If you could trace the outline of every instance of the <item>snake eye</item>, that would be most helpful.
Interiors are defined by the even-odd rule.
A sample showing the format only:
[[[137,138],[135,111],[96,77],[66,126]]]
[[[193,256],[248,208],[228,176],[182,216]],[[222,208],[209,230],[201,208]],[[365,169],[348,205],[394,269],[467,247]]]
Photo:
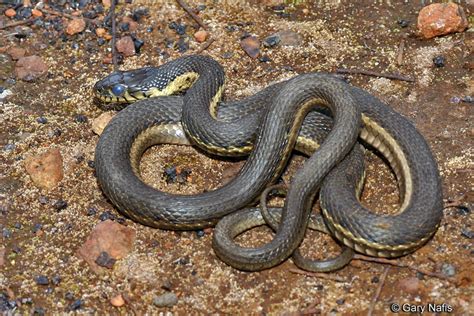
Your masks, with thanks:
[[[122,96],[124,94],[126,90],[126,86],[122,84],[117,84],[113,86],[111,90],[114,95],[117,96]]]

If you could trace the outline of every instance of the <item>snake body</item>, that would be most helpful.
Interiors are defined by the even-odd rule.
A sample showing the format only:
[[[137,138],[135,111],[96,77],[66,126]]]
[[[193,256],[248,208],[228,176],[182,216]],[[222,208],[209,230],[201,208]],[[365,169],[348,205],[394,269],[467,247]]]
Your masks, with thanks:
[[[435,231],[442,215],[441,187],[436,164],[424,139],[408,121],[366,92],[325,74],[306,74],[270,87],[244,100],[217,106],[224,82],[223,72],[213,59],[201,56],[188,56],[156,68],[147,68],[135,71],[115,73],[95,85],[96,95],[103,101],[129,101],[167,94],[189,88],[183,97],[160,97],[141,101],[128,107],[117,115],[105,129],[97,145],[95,161],[98,180],[105,193],[122,212],[137,221],[150,226],[171,229],[194,229],[215,224],[218,219],[252,203],[266,186],[274,181],[284,167],[294,143],[299,150],[310,155],[320,146],[293,179],[281,216],[280,224],[272,242],[259,248],[241,248],[233,242],[233,237],[246,229],[263,223],[255,210],[234,213],[221,220],[216,228],[213,243],[217,255],[233,266],[245,270],[257,270],[274,266],[289,256],[301,242],[317,188],[322,181],[321,202],[326,224],[334,236],[351,248],[370,255],[390,257],[403,255],[421,246]],[[140,180],[138,167],[141,155],[146,148],[156,143],[170,143],[189,144],[188,140],[214,153],[229,155],[245,155],[253,148],[247,162],[235,179],[218,190],[191,196],[178,196],[157,191]],[[361,109],[364,126],[359,137],[378,150],[386,157],[397,177],[403,201],[399,214],[392,216],[376,215],[360,205],[357,194],[363,174],[363,167],[355,146],[346,159],[339,163],[352,147],[359,130],[358,105]],[[311,110],[317,105],[330,107],[334,121],[333,130],[328,135],[328,119]],[[117,86],[127,88],[119,93],[110,92]]]

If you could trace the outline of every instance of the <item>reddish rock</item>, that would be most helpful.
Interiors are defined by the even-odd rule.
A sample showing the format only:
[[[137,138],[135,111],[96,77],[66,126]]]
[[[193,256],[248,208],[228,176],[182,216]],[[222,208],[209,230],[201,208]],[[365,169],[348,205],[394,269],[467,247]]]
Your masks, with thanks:
[[[138,25],[139,25],[133,18],[129,16],[126,16],[122,18],[122,22],[124,23],[128,23],[129,25],[129,30],[130,32],[134,32],[138,29]]]
[[[14,9],[10,8],[8,9],[3,13],[6,15],[6,16],[11,18],[15,16],[16,15],[16,11]]]
[[[44,62],[39,56],[34,55],[32,56],[24,57],[20,58],[16,64],[15,70],[15,74],[18,79],[26,81],[33,81],[42,76],[46,74],[48,70],[48,66]]]
[[[194,35],[195,40],[200,43],[205,42],[208,37],[209,33],[207,31],[203,30],[198,30]]]
[[[463,31],[467,28],[468,24],[463,8],[454,3],[450,2],[451,3],[437,3],[426,6],[419,12],[418,19],[418,28],[424,38],[431,38],[442,35]]]
[[[260,42],[257,37],[253,36],[251,36],[244,38],[240,43],[241,47],[247,54],[249,56],[254,59],[258,57],[260,53]]]
[[[40,10],[36,9],[32,9],[32,15],[35,17],[41,17],[43,14]]]
[[[81,32],[85,30],[86,24],[85,20],[81,18],[73,18],[68,24],[66,29],[66,33],[69,35],[73,35]]]
[[[421,287],[420,281],[418,278],[414,277],[409,277],[401,280],[397,282],[397,288],[403,292],[409,293],[414,295],[419,294]]]
[[[130,36],[125,36],[118,40],[116,44],[117,51],[123,54],[124,57],[129,57],[135,55],[135,48],[132,37]]]
[[[30,157],[25,160],[25,167],[27,172],[36,186],[48,190],[53,188],[63,179],[63,160],[59,149],[55,148],[51,149],[44,153],[39,155]]]
[[[112,297],[110,301],[113,306],[117,307],[121,307],[121,306],[125,305],[125,301],[122,295],[120,294],[117,295],[113,297]]]
[[[0,267],[2,267],[5,263],[5,248],[0,248]]]
[[[26,50],[20,47],[12,47],[8,49],[7,52],[13,60],[17,60],[25,56]]]
[[[87,240],[77,251],[77,255],[86,261],[94,272],[99,273],[105,270],[98,265],[97,266],[96,260],[101,253],[105,252],[112,258],[117,260],[126,256],[133,248],[135,240],[136,234],[133,229],[109,220],[107,220],[96,225],[90,234]]]

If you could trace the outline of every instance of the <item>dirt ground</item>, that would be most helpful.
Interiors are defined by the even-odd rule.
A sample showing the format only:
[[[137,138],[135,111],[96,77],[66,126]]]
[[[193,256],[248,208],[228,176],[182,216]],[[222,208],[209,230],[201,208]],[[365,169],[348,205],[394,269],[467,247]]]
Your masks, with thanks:
[[[326,278],[295,273],[291,260],[266,271],[250,273],[238,271],[221,262],[211,249],[212,230],[204,233],[163,231],[142,226],[126,219],[123,224],[134,229],[137,237],[133,251],[104,273],[96,274],[75,253],[103,217],[123,218],[98,187],[91,163],[98,137],[92,130],[92,122],[103,112],[93,100],[91,89],[94,83],[112,71],[112,66],[103,62],[111,45],[98,46],[95,32],[84,32],[50,44],[39,27],[26,39],[7,35],[11,29],[0,30],[0,47],[21,47],[41,57],[49,67],[47,75],[33,82],[13,81],[0,82],[11,94],[0,102],[0,255],[4,256],[0,269],[0,312],[21,314],[38,313],[54,314],[71,311],[90,314],[157,314],[161,312],[217,314],[367,314],[377,291],[381,288],[373,314],[390,314],[394,304],[413,309],[438,304],[438,312],[452,308],[452,314],[465,315],[473,312],[473,202],[474,135],[472,103],[455,100],[474,94],[471,64],[474,39],[471,31],[425,40],[416,35],[416,20],[423,1],[365,1],[316,2],[284,7],[284,11],[252,1],[188,1],[192,8],[205,4],[199,14],[215,40],[204,52],[220,62],[227,72],[226,98],[230,99],[249,95],[273,82],[309,71],[335,72],[338,68],[371,70],[382,73],[398,73],[416,79],[412,82],[349,74],[350,82],[373,93],[413,122],[429,143],[438,162],[443,184],[444,201],[448,206],[438,232],[428,244],[414,253],[396,260],[398,266],[355,260],[348,266]],[[165,145],[154,147],[145,154],[142,165],[143,176],[147,182],[169,192],[189,193],[217,187],[237,172],[241,164],[212,159],[190,147]],[[147,65],[158,65],[183,55],[174,47],[167,47],[166,39],[178,40],[178,35],[168,27],[172,21],[187,25],[189,47],[184,54],[196,52],[201,45],[192,38],[197,23],[173,1],[142,1],[118,6],[119,18],[142,5],[149,9],[149,16],[140,19],[135,35],[145,42],[139,54],[124,59],[121,69],[131,69]],[[364,203],[378,210],[395,210],[398,204],[398,191],[393,175],[375,154],[367,154],[368,174],[363,196]],[[55,189],[47,191],[36,188],[25,168],[25,159],[51,148],[58,148],[64,160],[64,178]],[[248,33],[262,39],[281,30],[290,30],[302,35],[302,42],[295,46],[261,47],[261,54],[269,57],[269,62],[249,58],[240,46],[241,37]],[[309,231],[303,245],[304,252],[315,258],[338,252],[338,247],[329,237]],[[191,180],[186,184],[167,184],[162,175],[168,165],[191,169]],[[239,237],[250,244],[271,238],[268,229],[261,228]],[[175,293],[179,300],[173,307],[157,307],[152,300],[166,292]],[[109,299],[119,294],[125,298],[125,306],[113,307]],[[442,277],[431,276],[400,266],[404,264],[437,273]],[[434,67],[433,60],[437,55],[445,58],[444,67]],[[14,63],[6,61],[3,71],[13,76]],[[59,211],[53,206],[57,200],[67,201],[67,207]],[[38,284],[37,276],[48,276],[49,285]],[[38,116],[47,118],[47,124],[38,123]],[[304,161],[301,157],[294,160],[294,168]],[[402,56],[399,47],[403,38],[405,46]],[[464,4],[468,17],[473,10]],[[88,120],[78,119],[76,115],[84,115]]]

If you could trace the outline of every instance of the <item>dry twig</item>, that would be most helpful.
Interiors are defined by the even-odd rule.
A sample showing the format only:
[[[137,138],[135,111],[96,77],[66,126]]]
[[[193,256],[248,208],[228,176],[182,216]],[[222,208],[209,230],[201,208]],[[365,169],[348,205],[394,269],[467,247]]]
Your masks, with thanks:
[[[118,67],[117,55],[116,42],[116,23],[115,14],[116,2],[117,1],[113,0],[112,1],[110,9],[110,17],[112,24],[112,31],[111,29],[112,34],[112,38],[111,42],[112,48],[112,59],[114,71],[117,71]]]
[[[212,44],[215,40],[215,38],[211,37],[195,52],[198,54],[202,53],[205,50],[212,45]]]
[[[293,269],[289,269],[290,272],[303,275],[319,278],[323,279],[330,280],[338,282],[349,282],[349,281],[341,277],[325,273],[320,273],[310,272],[295,268],[291,268]]]
[[[33,19],[30,19],[26,20],[18,21],[6,24],[2,26],[0,26],[0,30],[6,29],[10,27],[13,27],[26,24],[31,23],[35,20]]]
[[[402,65],[403,63],[405,47],[406,40],[405,37],[402,37],[400,41],[399,47],[398,48],[397,57],[396,61],[397,65]]]
[[[388,266],[386,266],[380,278],[379,285],[376,291],[371,303],[367,314],[368,316],[372,316],[375,306],[380,296],[381,291],[385,282],[385,280],[389,271],[390,267]]]
[[[406,268],[422,273],[422,274],[452,282],[456,281],[455,280],[440,273],[433,272],[420,268],[416,266],[404,263],[402,263],[396,260],[391,259],[393,260],[383,258],[369,257],[363,255],[357,254],[354,255],[354,260],[359,260],[363,261],[379,263],[383,264],[387,264],[398,267],[402,268]]]
[[[76,19],[79,17],[73,15],[61,12],[60,12],[53,10],[45,8],[41,8],[37,9],[44,13],[47,14],[59,16],[65,17],[71,19]]]
[[[337,73],[344,74],[358,74],[376,77],[380,77],[397,80],[411,82],[416,81],[412,78],[407,77],[397,74],[385,74],[379,73],[372,71],[360,69],[341,69],[341,68],[336,70]]]
[[[185,2],[181,0],[177,0],[177,3],[193,18],[204,30],[208,30],[208,28],[204,23],[200,17],[195,14]]]

